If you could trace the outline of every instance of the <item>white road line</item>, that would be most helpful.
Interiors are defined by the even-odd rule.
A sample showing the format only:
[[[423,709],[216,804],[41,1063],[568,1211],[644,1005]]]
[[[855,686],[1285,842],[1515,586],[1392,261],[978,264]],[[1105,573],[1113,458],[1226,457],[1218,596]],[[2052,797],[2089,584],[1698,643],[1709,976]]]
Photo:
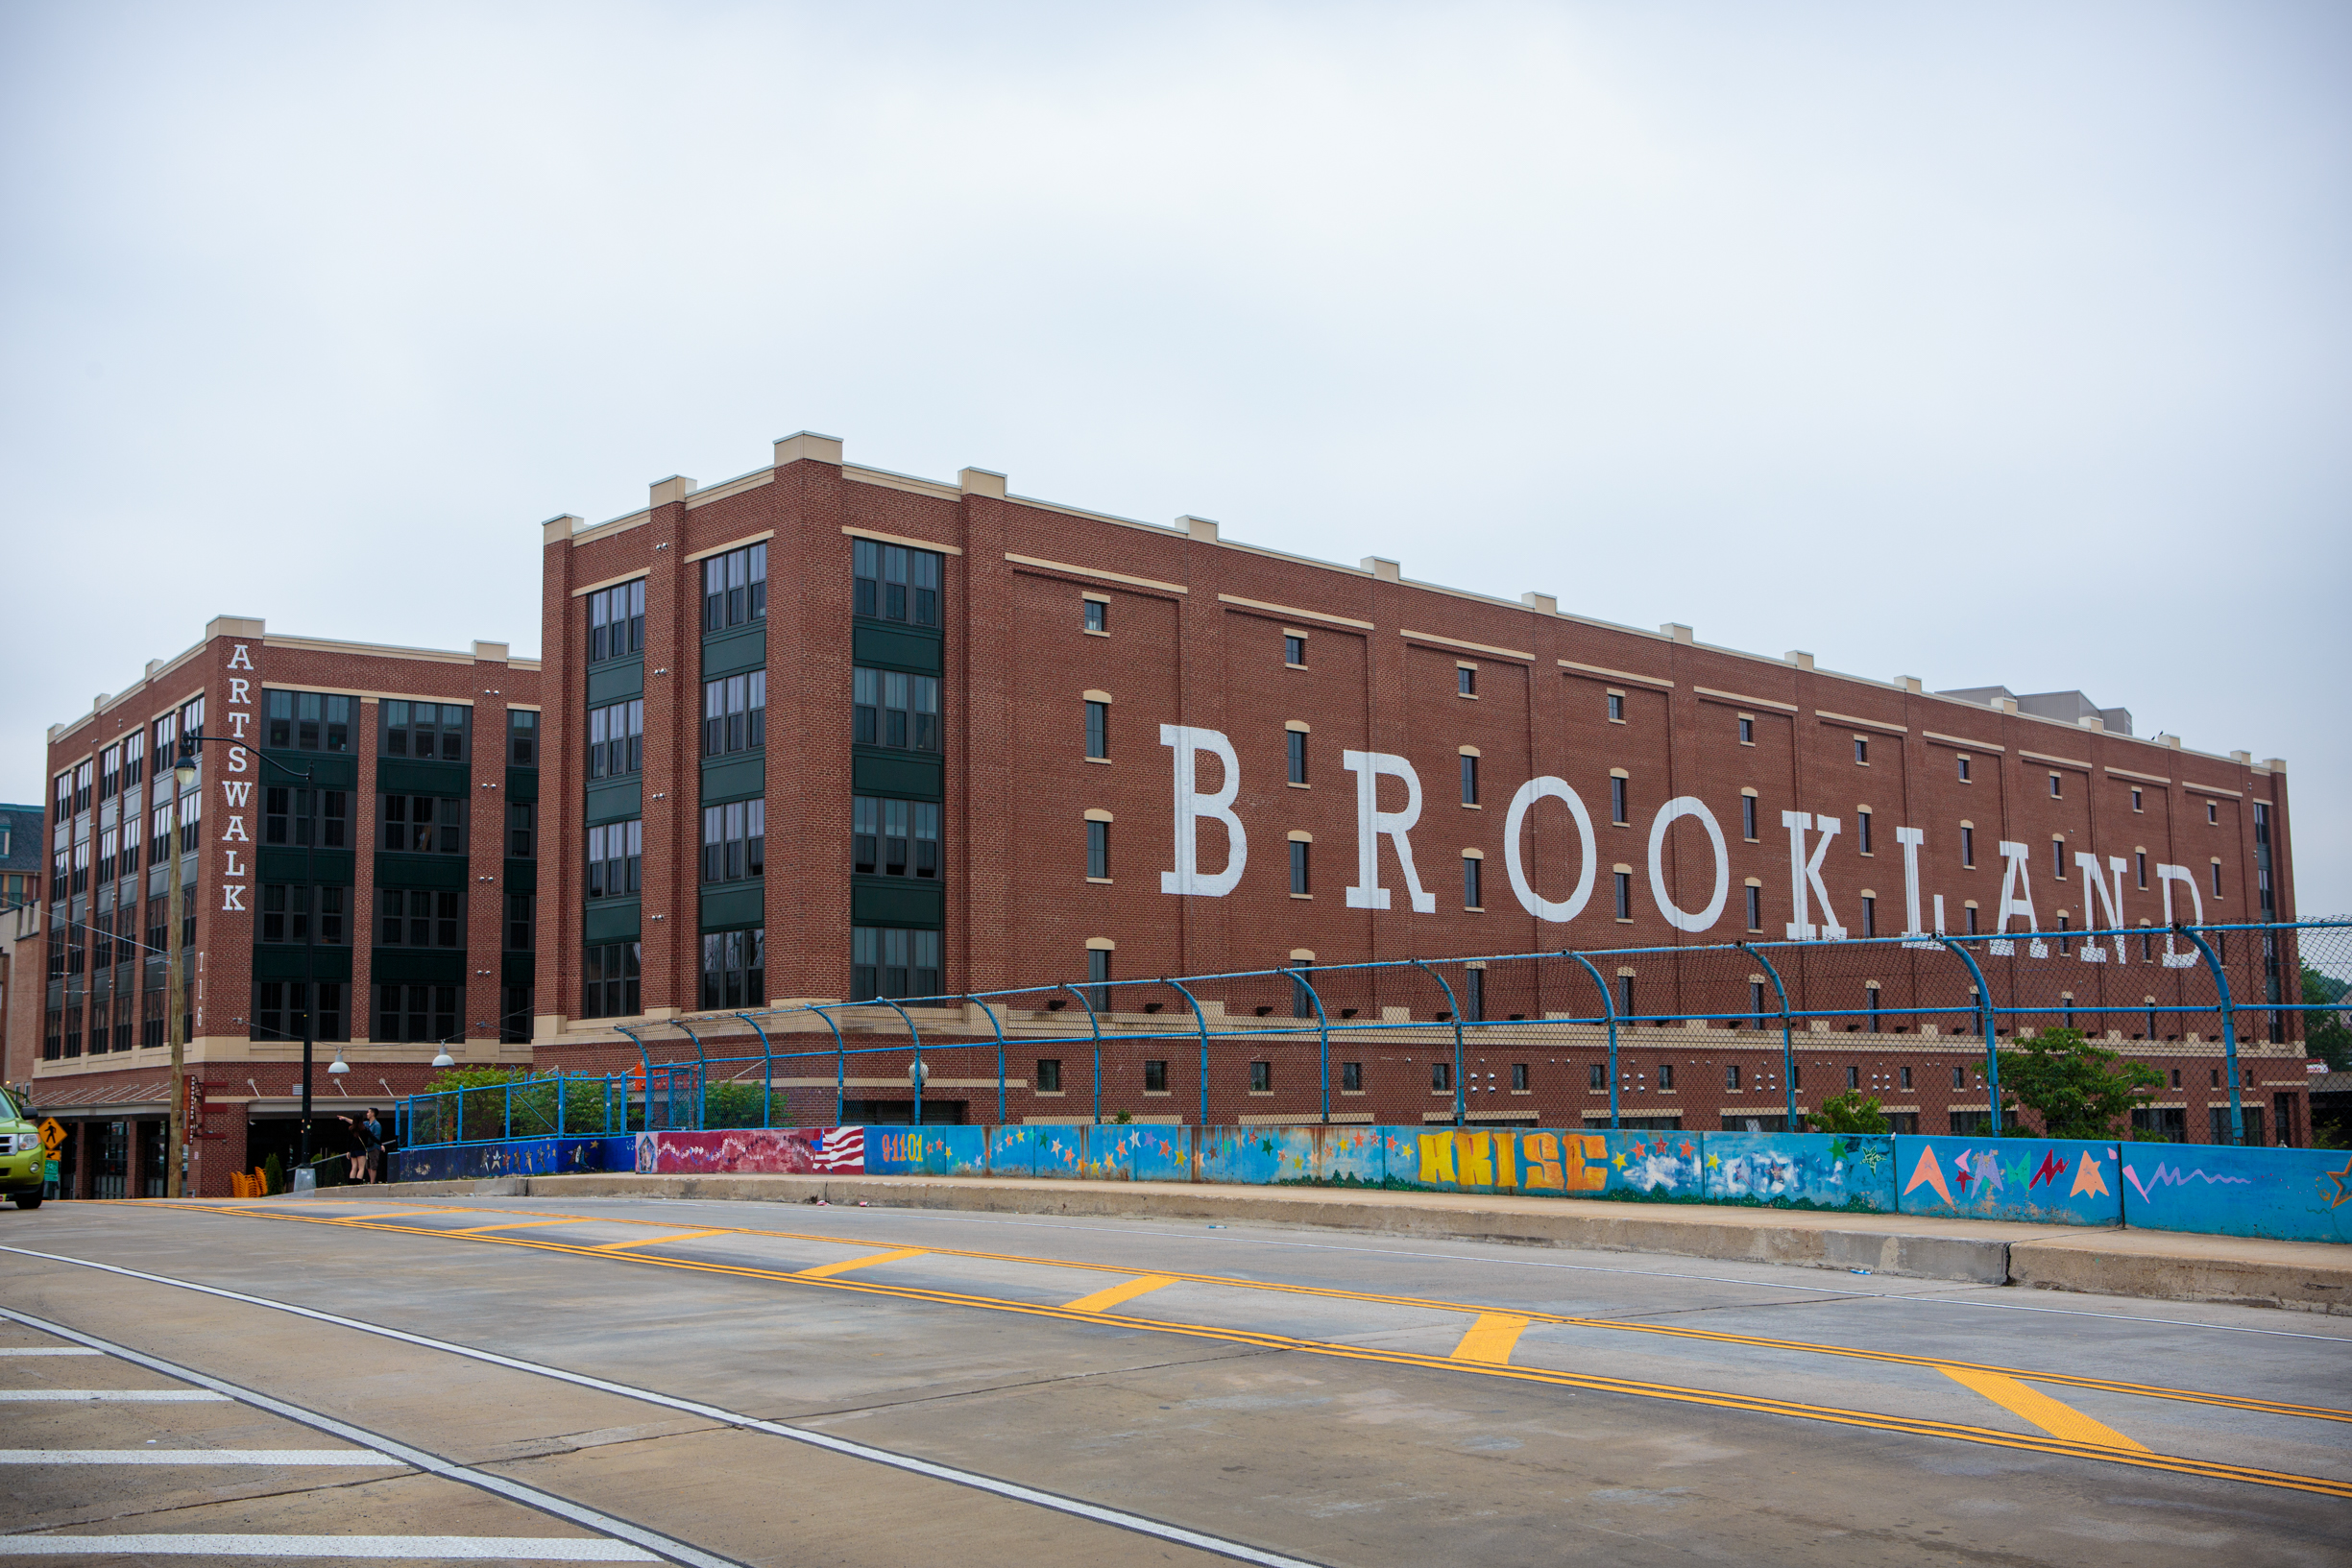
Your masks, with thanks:
[[[205,1387],[220,1395],[282,1417],[370,1451],[385,1454],[415,1469],[475,1487],[589,1530],[597,1531],[655,1554],[654,1557],[618,1558],[606,1560],[667,1560],[694,1568],[743,1568],[738,1561],[689,1545],[674,1538],[515,1481],[448,1459],[324,1414],[30,1315],[0,1306],[0,1318],[83,1344],[169,1377]],[[205,1286],[185,1285],[186,1289],[265,1307],[272,1303]],[[164,1284],[181,1283],[102,1264],[87,1264],[90,1267]],[[20,1550],[22,1541],[69,1537],[0,1536],[1,1555]],[[205,1555],[199,1549],[149,1548],[150,1555]],[[161,1540],[217,1541],[223,1537],[165,1536]],[[290,1555],[355,1555],[309,1548]],[[286,1309],[299,1314],[327,1318],[306,1309]],[[135,1537],[109,1536],[102,1539],[122,1542]],[[82,1260],[50,1258],[64,1264]],[[300,1537],[315,1541],[333,1537]],[[444,1556],[468,1554],[441,1552]]]
[[[79,1357],[97,1356],[101,1352],[80,1347],[14,1347],[0,1349],[0,1357],[46,1357],[68,1356]]]
[[[1268,1568],[1321,1568],[1311,1560],[1289,1556],[1125,1511],[693,1401],[305,1307],[93,1261],[2,1245],[0,1250],[180,1289],[295,1315],[673,1410],[1042,1508]],[[294,1418],[404,1457],[415,1452],[305,1412]],[[95,1345],[103,1342],[0,1307],[0,1317]],[[163,1363],[109,1346],[112,1352],[159,1368]],[[268,1409],[292,1411],[257,1395],[240,1395]],[[177,1369],[171,1374],[198,1382],[215,1381]],[[428,1455],[408,1459],[424,1469]],[[457,1469],[434,1459],[431,1466]]]
[[[233,1557],[327,1557],[331,1558],[604,1562],[658,1562],[662,1559],[637,1547],[611,1540],[531,1537],[197,1534],[0,1535],[0,1556],[103,1556]]]
[[[226,1394],[199,1389],[0,1389],[0,1401],[11,1402],[214,1402],[229,1399]]]
[[[36,1450],[0,1450],[0,1465],[61,1465],[84,1464],[129,1465],[221,1465],[406,1467],[401,1460],[370,1450],[185,1450],[142,1448],[133,1449]]]

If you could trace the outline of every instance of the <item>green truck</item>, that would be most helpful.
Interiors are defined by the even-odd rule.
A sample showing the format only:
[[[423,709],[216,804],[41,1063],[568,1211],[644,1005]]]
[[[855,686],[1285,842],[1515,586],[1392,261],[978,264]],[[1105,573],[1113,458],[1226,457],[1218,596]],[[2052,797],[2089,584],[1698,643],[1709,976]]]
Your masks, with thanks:
[[[36,1209],[43,1200],[47,1157],[38,1129],[5,1090],[0,1090],[0,1196],[12,1197],[19,1209]]]

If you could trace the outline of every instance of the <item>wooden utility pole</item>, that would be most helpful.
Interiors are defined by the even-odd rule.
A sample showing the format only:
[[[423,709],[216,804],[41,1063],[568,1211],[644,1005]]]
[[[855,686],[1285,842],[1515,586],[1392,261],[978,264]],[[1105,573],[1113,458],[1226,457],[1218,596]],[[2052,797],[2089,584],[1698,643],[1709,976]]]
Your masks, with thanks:
[[[187,1141],[184,1018],[183,1013],[181,822],[178,782],[173,768],[159,767],[157,783],[168,795],[170,821],[168,832],[166,1025],[170,1053],[170,1099],[166,1194],[172,1199],[183,1196]]]

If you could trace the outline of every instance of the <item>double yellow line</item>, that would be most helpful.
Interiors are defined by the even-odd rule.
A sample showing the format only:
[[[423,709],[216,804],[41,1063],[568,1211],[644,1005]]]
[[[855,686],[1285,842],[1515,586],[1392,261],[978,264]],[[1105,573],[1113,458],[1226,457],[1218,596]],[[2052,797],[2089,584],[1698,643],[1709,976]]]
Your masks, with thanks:
[[[435,1237],[586,1257],[619,1258],[653,1266],[851,1291],[930,1304],[971,1308],[1375,1363],[1456,1372],[1939,1438],[2352,1499],[2352,1483],[2160,1454],[2106,1441],[2016,1435],[1986,1428],[1646,1382],[1508,1364],[1484,1354],[1442,1356],[1328,1342],[1263,1332],[1123,1315],[1091,1307],[1102,1294],[1060,1307],[841,1277],[836,1274],[885,1260],[872,1256],[807,1271],[783,1270],[563,1242],[552,1239],[386,1223],[378,1219],[189,1204],[197,1212],[346,1227],[419,1237]],[[1387,1295],[969,1251],[901,1248],[900,1256],[924,1252],[1203,1283],[1586,1327],[1661,1333],[1755,1346],[1791,1349],[1979,1374],[1979,1380],[1955,1379],[1975,1388],[1984,1376],[2055,1383],[2336,1420],[2352,1419],[2352,1412],[2288,1405],[1839,1347],[1529,1312],[1501,1315],[1471,1305]],[[853,1238],[728,1228],[701,1234],[749,1235],[859,1245]]]

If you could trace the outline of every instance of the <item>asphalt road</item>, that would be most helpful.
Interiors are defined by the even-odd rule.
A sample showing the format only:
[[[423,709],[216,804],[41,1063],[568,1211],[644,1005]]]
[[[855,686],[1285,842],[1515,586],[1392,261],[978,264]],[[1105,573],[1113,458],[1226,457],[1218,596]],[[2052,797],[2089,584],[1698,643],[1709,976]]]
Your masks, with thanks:
[[[2021,1291],[1763,1266],[1195,1223],[643,1199],[315,1200],[218,1204],[60,1204],[0,1218],[0,1561],[294,1557],[309,1561],[614,1560],[787,1564],[1427,1563],[2352,1562],[2352,1320],[2297,1314]]]

